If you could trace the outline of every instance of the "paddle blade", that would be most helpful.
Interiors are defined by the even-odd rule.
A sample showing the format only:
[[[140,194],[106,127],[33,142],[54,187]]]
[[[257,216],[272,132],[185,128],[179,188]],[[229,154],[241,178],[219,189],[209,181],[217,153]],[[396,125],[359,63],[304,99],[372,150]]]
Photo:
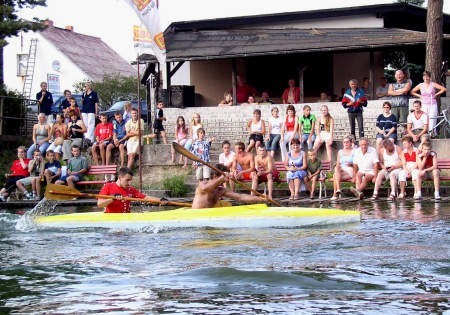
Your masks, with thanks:
[[[179,144],[175,142],[172,142],[172,146],[175,151],[190,159],[194,161],[200,162],[204,162],[201,159],[185,148]]]
[[[44,196],[49,200],[70,200],[78,196],[78,197],[83,195],[79,192],[79,191],[68,186],[62,185],[52,184],[48,184],[46,188]]]

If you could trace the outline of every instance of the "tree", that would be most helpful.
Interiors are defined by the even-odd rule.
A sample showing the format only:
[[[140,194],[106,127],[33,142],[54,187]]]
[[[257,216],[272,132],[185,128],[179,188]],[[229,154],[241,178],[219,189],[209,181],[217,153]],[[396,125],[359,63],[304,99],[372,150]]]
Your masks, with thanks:
[[[136,88],[138,84],[138,77],[128,77],[122,76],[118,74],[108,74],[104,76],[102,81],[93,82],[93,88],[97,93],[101,102],[102,106],[104,110],[115,102],[121,100],[126,100],[137,99],[137,93]],[[76,83],[73,86],[76,92],[82,92],[84,85],[88,80],[84,80]]]
[[[39,30],[45,28],[45,25],[35,17],[32,22],[20,19],[16,13],[16,9],[29,8],[33,8],[37,6],[46,6],[46,0],[3,0],[0,5],[0,13],[2,17],[0,21],[0,85],[3,85],[4,81],[3,66],[3,47],[7,45],[7,37],[12,36],[17,36],[20,31]]]
[[[431,77],[432,81],[441,83],[440,81],[442,57],[443,49],[443,0],[428,0],[427,19],[427,27],[426,48],[425,69],[431,72]]]

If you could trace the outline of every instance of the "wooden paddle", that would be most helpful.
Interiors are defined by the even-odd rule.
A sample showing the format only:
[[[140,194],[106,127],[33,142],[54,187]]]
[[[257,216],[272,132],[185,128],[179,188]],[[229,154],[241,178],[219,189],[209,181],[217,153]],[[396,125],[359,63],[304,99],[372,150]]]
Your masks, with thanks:
[[[75,197],[88,197],[100,199],[117,199],[115,196],[86,193],[83,193],[73,188],[64,185],[48,184],[45,193],[45,197],[49,200],[69,200]],[[121,199],[128,201],[133,201],[147,203],[157,204],[161,204],[161,200],[156,198],[149,198],[145,199],[129,197],[124,197]],[[166,204],[169,205],[185,207],[190,207],[193,206],[189,203],[171,201],[167,201]]]
[[[225,175],[225,172],[222,171],[213,165],[209,163],[204,161],[186,149],[182,146],[175,142],[172,142],[172,145],[175,151],[194,161],[198,162],[209,167],[216,172],[220,174]],[[238,180],[231,176],[229,178],[246,189],[252,192],[256,195],[262,197],[271,203],[277,206],[281,207],[282,205],[279,203],[273,200],[266,197],[266,195],[262,194],[255,190],[250,187],[244,183]]]

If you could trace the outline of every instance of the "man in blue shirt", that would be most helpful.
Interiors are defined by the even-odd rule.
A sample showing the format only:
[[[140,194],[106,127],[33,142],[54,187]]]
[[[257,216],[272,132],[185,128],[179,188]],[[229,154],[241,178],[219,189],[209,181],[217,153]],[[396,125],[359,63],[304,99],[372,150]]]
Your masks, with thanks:
[[[52,95],[47,89],[48,86],[46,82],[41,82],[40,87],[41,87],[41,91],[40,91],[36,94],[36,98],[39,104],[39,113],[43,113],[48,117],[51,113],[51,107],[53,104],[53,99]]]
[[[127,137],[126,129],[125,128],[126,122],[123,118],[123,114],[119,111],[114,114],[115,119],[113,121],[113,142],[108,144],[106,152],[106,164],[110,166],[111,162],[112,151],[114,148],[118,148],[120,153],[120,167],[123,167],[125,162],[125,148]]]

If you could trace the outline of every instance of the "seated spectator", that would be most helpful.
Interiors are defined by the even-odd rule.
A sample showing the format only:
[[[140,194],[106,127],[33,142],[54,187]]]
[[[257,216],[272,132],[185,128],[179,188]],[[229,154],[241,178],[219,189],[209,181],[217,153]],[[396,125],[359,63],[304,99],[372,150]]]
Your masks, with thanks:
[[[363,196],[363,191],[366,187],[369,182],[374,182],[377,176],[378,172],[378,166],[379,160],[378,155],[375,148],[369,146],[368,138],[361,138],[359,143],[360,147],[355,150],[354,154],[353,163],[355,178],[355,186],[350,189],[354,194],[356,198],[362,199],[364,195]]]
[[[289,79],[288,82],[288,87],[284,90],[282,94],[282,98],[283,104],[296,104],[300,102],[300,88],[295,86],[295,80],[293,79]]]
[[[54,183],[56,184],[63,185],[67,184],[70,187],[74,189],[76,182],[81,181],[84,177],[88,170],[88,165],[87,161],[85,157],[81,156],[81,151],[79,146],[73,145],[71,151],[73,157],[69,159],[67,166],[67,174],[63,176]]]
[[[267,195],[269,199],[272,199],[273,185],[274,180],[277,180],[279,176],[278,172],[274,168],[274,162],[272,157],[268,154],[266,149],[264,145],[260,144],[256,148],[257,153],[254,159],[255,169],[255,174],[252,178],[252,189],[257,191],[258,184],[262,182],[267,182]],[[254,195],[253,191],[250,195]]]
[[[352,135],[356,138],[355,129],[355,119],[358,124],[359,135],[360,139],[364,137],[363,109],[363,107],[367,107],[367,98],[364,93],[364,90],[358,87],[358,81],[355,79],[351,79],[349,82],[349,87],[346,91],[342,99],[342,106],[347,109],[350,126],[350,131]]]
[[[238,180],[251,180],[253,176],[255,168],[253,155],[245,150],[245,144],[241,142],[235,143],[235,157],[232,164],[231,173],[234,178]]]
[[[24,194],[25,199],[32,200],[40,200],[40,192],[41,178],[43,178],[45,163],[39,150],[35,150],[33,158],[28,165],[29,176],[16,181],[16,185],[19,190]],[[32,193],[28,192],[25,187],[31,185]]]
[[[205,131],[202,127],[197,130],[197,139],[192,143],[190,151],[196,156],[206,162],[210,162],[210,148],[212,140],[206,138]],[[210,169],[209,167],[198,162],[193,163],[196,173],[196,177],[199,182],[204,181],[208,181],[210,178]]]
[[[34,123],[32,135],[33,144],[28,148],[26,157],[30,159],[32,158],[35,150],[38,149],[41,151],[41,154],[44,154],[50,144],[49,141],[51,138],[51,125],[47,123],[47,116],[43,113],[39,113],[38,117],[38,121],[35,125]]]
[[[411,178],[412,176],[412,171],[417,168],[417,149],[413,145],[413,140],[411,136],[405,135],[402,139],[403,152],[402,157],[403,170],[405,174],[405,181],[400,182],[400,193],[398,197],[400,200],[406,197],[405,187],[406,185],[406,179]]]
[[[286,116],[283,123],[281,130],[281,137],[280,144],[282,159],[284,163],[287,154],[286,145],[289,144],[289,151],[291,151],[291,144],[293,139],[299,137],[297,132],[298,128],[298,117],[296,116],[296,112],[295,107],[290,103],[286,108]]]
[[[257,105],[259,104],[255,101],[255,97],[253,96],[249,96],[247,100],[247,102],[241,103],[241,106],[252,106]]]
[[[69,122],[71,118],[71,114],[72,112],[76,114],[79,117],[81,117],[81,113],[79,108],[74,97],[70,97],[69,100],[69,106],[64,109],[64,121],[66,124],[69,123]]]
[[[249,143],[247,148],[247,152],[251,152],[252,151],[254,147],[259,147],[262,143],[264,146],[264,136],[266,132],[265,129],[265,124],[264,120],[261,119],[261,110],[257,109],[256,108],[253,112],[253,118],[247,122],[247,130],[249,134]]]
[[[69,114],[70,119],[66,126],[68,126],[67,139],[65,139],[62,148],[63,156],[63,160],[67,161],[71,156],[71,148],[73,145],[82,146],[83,137],[87,130],[86,126],[85,126],[83,121],[78,114],[77,115],[74,111],[70,111]]]
[[[266,138],[266,147],[267,151],[269,151],[271,156],[274,157],[276,151],[279,149],[281,136],[281,130],[283,123],[283,119],[279,115],[279,111],[278,107],[273,107],[271,110],[271,116],[268,120],[268,135]]]
[[[388,94],[389,86],[385,77],[384,76],[379,78],[379,84],[376,89],[376,95],[377,99],[382,99],[382,100],[386,99],[390,99],[389,98]]]
[[[403,183],[406,182],[406,175],[403,169],[403,156],[402,150],[389,139],[384,139],[382,143],[380,150],[379,159],[380,157],[379,166],[379,171],[375,181],[375,185],[372,198],[370,199],[374,200],[378,198],[379,189],[385,180],[389,180],[390,182],[391,192],[389,198],[392,201],[394,201],[396,197],[397,187],[397,182]],[[402,192],[404,196],[404,191]]]
[[[273,101],[270,99],[269,94],[267,91],[263,91],[261,95],[261,98],[259,102],[258,103],[258,104],[263,105],[269,105],[273,104]]]
[[[108,145],[112,142],[113,136],[113,127],[112,123],[107,121],[107,115],[103,112],[100,116],[100,122],[95,128],[94,134],[96,140],[92,146],[92,157],[94,165],[106,165],[106,150]],[[99,164],[99,154],[101,161]],[[98,149],[99,153],[96,153]]]
[[[316,138],[315,131],[316,118],[314,114],[311,113],[311,107],[308,105],[303,105],[303,115],[299,117],[298,126],[299,124],[299,133],[301,136],[301,142],[302,146],[306,145],[305,150],[312,150]]]
[[[417,150],[420,151],[422,151],[422,145],[426,142],[431,142],[431,138],[430,134],[426,133],[422,135],[421,134],[420,141],[420,142],[418,146],[417,145]]]
[[[144,122],[141,117],[139,122],[138,117],[138,110],[134,108],[131,111],[131,119],[127,121],[125,125],[127,140],[126,148],[127,150],[127,167],[131,169],[134,163],[134,160],[137,155],[140,154],[139,149],[139,135],[143,133],[144,127]],[[138,128],[140,123],[140,129]]]
[[[257,92],[255,88],[246,82],[246,78],[242,75],[238,75],[237,77],[236,94],[237,103],[240,104],[246,102],[248,102],[249,96],[255,96]]]
[[[422,144],[422,151],[417,154],[417,169],[412,170],[412,178],[413,180],[415,193],[414,194],[414,199],[421,199],[422,195],[421,193],[422,181],[428,178],[432,178],[434,183],[434,198],[437,200],[441,199],[439,191],[440,189],[440,185],[439,172],[437,158],[437,154],[432,148],[431,142],[426,142]]]
[[[66,89],[67,90],[64,90],[63,94],[65,98],[61,103],[61,107],[59,111],[65,114],[66,113],[66,109],[70,106],[70,99],[72,96],[72,94],[70,90]]]
[[[428,132],[428,128],[429,122],[427,114],[421,110],[421,103],[419,100],[415,100],[413,104],[414,111],[409,114],[407,118],[407,134],[411,136],[413,140],[413,143],[417,144],[420,141],[420,137]]]
[[[175,138],[174,142],[184,147],[188,140],[189,135],[189,131],[186,125],[185,120],[183,116],[178,116],[177,120],[174,135],[175,133]],[[179,160],[179,164],[182,164],[186,167],[187,165],[187,158],[180,155]],[[175,155],[176,153],[172,146],[171,148],[172,162],[172,164],[175,164]],[[184,159],[184,163],[183,164],[183,159]]]
[[[111,161],[113,149],[118,149],[120,157],[120,167],[124,167],[125,163],[125,148],[127,140],[127,135],[125,127],[126,123],[121,112],[117,111],[114,115],[114,120],[112,121],[113,127],[113,137],[111,142],[107,145],[106,152],[106,164],[109,165],[113,163]]]
[[[376,141],[377,151],[379,152],[381,148],[380,145],[383,140],[388,139],[394,143],[397,139],[397,120],[396,116],[391,113],[391,105],[388,101],[384,101],[382,107],[383,105],[383,112],[377,117],[376,128],[377,133],[376,136]]]
[[[330,200],[333,201],[340,199],[341,195],[341,190],[340,185],[341,181],[346,181],[350,180],[354,183],[354,170],[353,166],[354,154],[354,150],[352,146],[352,142],[349,136],[343,137],[343,148],[339,150],[337,155],[336,162],[337,162],[333,173],[333,189],[334,187],[333,195]]]
[[[334,118],[330,115],[329,110],[327,105],[321,105],[321,111],[322,115],[319,118],[316,124],[316,130],[317,138],[314,144],[314,151],[318,151],[322,144],[326,143],[325,144],[327,156],[328,161],[332,161],[332,147],[334,139]]]
[[[48,150],[46,154],[46,156],[47,162],[45,163],[44,170],[44,174],[46,181],[47,184],[54,183],[58,180],[61,176],[62,171],[61,164],[58,160],[55,160],[55,155],[53,151],[52,150]]]
[[[304,180],[305,180],[305,182],[309,184],[310,198],[311,199],[315,198],[314,197],[314,193],[317,181],[319,177],[321,170],[322,166],[321,164],[321,160],[317,159],[317,154],[315,151],[311,150],[309,152],[308,150],[307,167],[307,175]]]
[[[321,92],[320,95],[319,99],[316,101],[320,103],[321,102],[330,102],[330,98],[326,92]]]
[[[64,141],[67,137],[68,133],[68,129],[66,124],[64,122],[64,117],[62,113],[57,113],[59,114],[56,114],[55,122],[52,127],[52,138],[51,143],[48,149],[54,151],[56,159],[60,159],[62,153],[62,149]]]
[[[364,77],[362,80],[361,87],[363,89],[364,93],[367,98],[368,99],[372,99],[372,89],[370,83],[370,81],[368,77]]]
[[[290,194],[290,200],[297,200],[299,197],[299,193],[302,181],[304,180],[307,175],[306,168],[307,170],[307,160],[306,155],[301,149],[300,140],[296,138],[291,140],[290,145],[292,149],[287,153],[284,160],[284,164],[287,170],[286,177],[289,186]]]
[[[231,106],[233,105],[233,101],[232,94],[228,91],[224,93],[224,98],[220,101],[218,105],[219,107],[224,106]]]
[[[226,140],[222,142],[222,148],[223,152],[219,155],[219,164],[223,165],[226,171],[229,172],[231,170],[235,156],[235,152],[231,150],[231,146],[230,141]],[[231,179],[229,182],[230,186],[231,189],[234,190],[234,183]],[[227,182],[224,182],[224,187],[226,188],[227,186]]]
[[[13,190],[16,189],[16,182],[21,179],[29,176],[28,165],[31,160],[25,157],[25,147],[21,146],[17,150],[18,159],[13,161],[12,165],[10,169],[10,173],[5,175],[6,181],[3,187],[0,191],[0,202],[5,202]]]

